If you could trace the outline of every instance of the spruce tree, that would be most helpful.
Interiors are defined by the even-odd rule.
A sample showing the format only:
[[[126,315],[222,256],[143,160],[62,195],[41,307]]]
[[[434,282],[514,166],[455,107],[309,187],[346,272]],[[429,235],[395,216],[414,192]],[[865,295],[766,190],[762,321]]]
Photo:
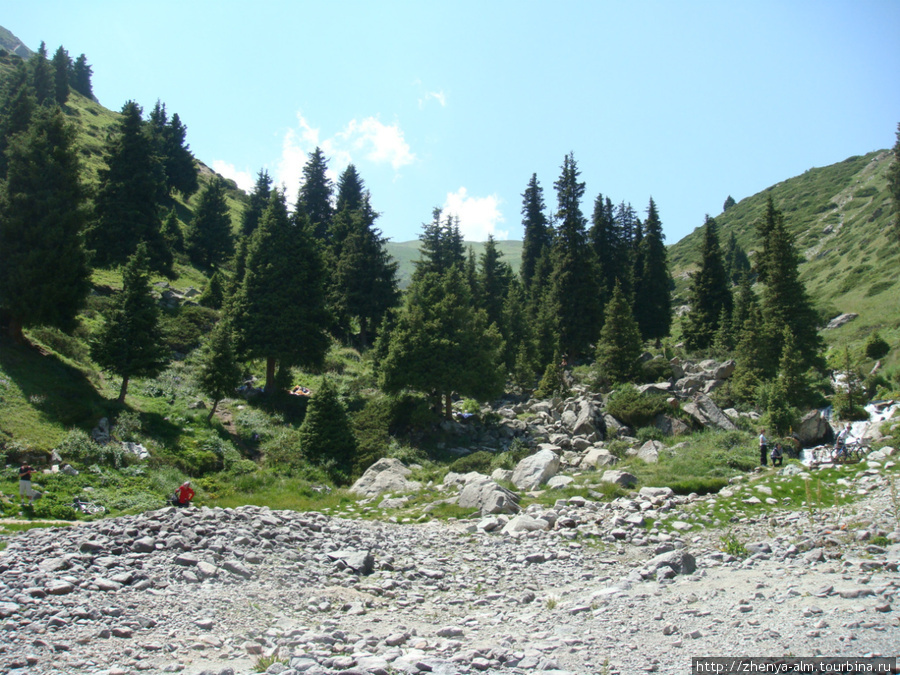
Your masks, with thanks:
[[[398,263],[391,258],[386,249],[386,240],[374,225],[375,214],[368,206],[368,196],[365,195],[360,208],[352,211],[342,210],[333,222],[347,221],[347,234],[343,236],[337,257],[334,261],[332,297],[337,312],[357,319],[360,327],[360,345],[363,350],[368,348],[370,327],[378,326],[387,311],[398,303],[399,297],[398,284],[396,276]]]
[[[276,366],[319,367],[323,361],[330,342],[324,329],[330,321],[325,305],[324,268],[320,252],[305,217],[296,222],[289,217],[283,193],[276,189],[272,191],[269,204],[248,246],[245,271],[241,286],[234,299],[234,323],[239,352],[250,358],[266,359],[266,393],[273,393],[275,386]]]
[[[178,191],[184,198],[188,198],[199,189],[198,171],[193,154],[186,140],[187,128],[182,122],[178,114],[174,113],[165,131],[164,137],[165,143],[164,165],[166,176],[166,185],[169,192]]]
[[[605,311],[605,317],[596,352],[597,363],[603,376],[611,382],[616,384],[633,381],[639,374],[640,370],[639,358],[642,350],[641,334],[637,321],[633,318],[632,310],[621,284],[617,283]]]
[[[256,182],[253,191],[250,193],[248,203],[242,215],[241,224],[241,231],[244,237],[250,237],[257,227],[264,211],[267,207],[271,191],[272,180],[268,173],[265,169],[260,169],[258,173]]]
[[[298,213],[301,206],[313,228],[313,233],[317,239],[324,240],[328,237],[334,212],[332,204],[333,185],[327,174],[327,161],[321,149],[318,147],[308,155],[308,160],[303,169],[303,179],[298,196]]]
[[[448,419],[452,416],[452,392],[482,401],[489,400],[502,393],[505,380],[502,339],[496,326],[489,325],[484,311],[475,307],[462,269],[456,265],[444,274],[430,273],[421,276],[413,282],[389,335],[382,335],[379,341],[388,341],[386,347],[375,348],[385,355],[378,364],[380,386],[389,393],[396,393],[406,388],[429,393],[434,392],[444,403],[444,414]]]
[[[207,423],[211,420],[217,409],[218,403],[229,396],[240,383],[242,372],[234,351],[232,332],[230,322],[226,319],[222,319],[216,326],[211,333],[201,353],[198,367],[197,384],[201,391],[211,398],[213,402],[207,417]]]
[[[223,179],[216,176],[206,186],[201,193],[194,217],[188,224],[185,239],[185,247],[190,258],[195,265],[208,269],[221,265],[234,251],[234,244],[232,236],[230,212],[225,197],[225,184]]]
[[[748,317],[741,328],[737,341],[736,354],[736,366],[731,385],[733,394],[737,400],[747,403],[756,402],[758,388],[765,381],[771,377],[774,369],[770,359],[772,350],[760,310],[757,305],[753,303]]]
[[[602,194],[598,194],[594,201],[594,205],[589,233],[589,240],[596,258],[599,272],[601,276],[603,289],[607,293],[611,293],[617,280],[624,284],[628,285],[626,280],[627,270],[630,263],[629,247],[616,223],[612,202],[608,197],[604,198]]]
[[[38,105],[52,105],[55,103],[54,90],[54,82],[53,73],[48,58],[46,44],[42,40],[38,52],[32,56],[28,63],[30,70],[31,82],[35,96]]]
[[[559,224],[553,251],[553,265],[550,282],[550,299],[556,315],[556,327],[560,351],[574,358],[588,352],[590,345],[596,340],[602,321],[601,311],[603,305],[593,255],[586,241],[586,220],[582,213],[580,204],[585,188],[584,183],[578,181],[579,172],[572,153],[565,157],[561,175],[555,185],[558,201],[557,219]]]
[[[166,218],[163,222],[161,232],[166,245],[173,253],[183,253],[185,249],[184,235],[178,222],[176,208],[170,209]]]
[[[223,308],[225,299],[225,287],[226,283],[221,270],[217,269],[210,278],[208,283],[197,302],[202,306],[218,310]]]
[[[61,45],[55,53],[52,62],[54,85],[54,97],[57,104],[62,106],[67,102],[69,95],[69,86],[70,72],[73,66],[67,51]]]
[[[36,103],[27,68],[22,61],[18,61],[15,71],[9,75],[4,88],[2,102],[0,102],[0,179],[6,176],[8,162],[7,151],[11,140],[15,134],[24,132],[29,128]]]
[[[122,115],[113,134],[108,139],[105,153],[106,167],[99,171],[99,186],[95,202],[95,219],[89,234],[89,246],[95,253],[95,263],[102,267],[111,267],[125,263],[142,241],[147,243],[152,269],[165,272],[171,260],[171,254],[162,236],[159,204],[165,193],[164,171],[155,154],[149,135],[145,132],[141,107],[129,100],[123,107]]]
[[[898,124],[896,135],[896,142],[892,149],[893,155],[893,159],[888,169],[888,187],[892,202],[894,217],[895,234],[900,241],[900,123]]]
[[[477,280],[478,295],[477,302],[487,313],[488,321],[502,327],[503,323],[503,309],[505,301],[513,276],[512,268],[501,259],[503,255],[497,247],[493,236],[489,235],[483,252],[480,257],[480,265]]]
[[[817,331],[817,315],[803,283],[799,279],[799,258],[794,247],[792,236],[787,232],[781,212],[774,211],[773,217],[766,216],[771,223],[767,239],[767,258],[765,262],[766,278],[762,294],[762,311],[771,334],[776,338],[773,344],[774,353],[773,358],[777,358],[782,349],[782,331],[787,326],[793,335],[804,368],[824,368],[822,356],[823,342]]]
[[[157,303],[151,293],[149,274],[149,259],[146,245],[141,243],[125,265],[123,272],[123,289],[116,297],[103,325],[98,332],[91,346],[91,355],[101,368],[123,378],[118,399],[120,403],[124,403],[130,380],[134,377],[151,377],[162,371],[168,359],[168,351],[164,344],[159,322],[159,311]]]
[[[634,314],[643,340],[656,340],[658,345],[661,338],[669,336],[672,319],[671,296],[672,282],[668,267],[667,255],[661,223],[655,203],[651,197],[649,204],[647,220],[644,224],[644,233],[639,247],[641,254],[639,258],[642,266],[636,275],[635,288]]]
[[[735,234],[731,233],[725,246],[723,258],[727,276],[729,280],[732,284],[738,284],[743,276],[750,273],[751,267],[748,256],[742,247],[738,244]]]
[[[83,243],[83,232],[87,218],[84,189],[81,183],[74,129],[68,125],[59,109],[42,109],[36,113],[28,130],[13,137],[7,155],[9,163],[6,182],[0,183],[0,249],[3,259],[0,269],[0,302],[11,315],[10,328],[13,338],[21,343],[23,326],[52,325],[64,330],[74,327],[78,310],[82,306],[90,287],[90,272]]]
[[[339,484],[346,484],[350,482],[353,463],[357,453],[358,445],[346,409],[339,398],[337,390],[329,378],[324,378],[320,387],[311,397],[305,417],[299,429],[300,444],[303,455],[313,463],[324,466],[332,479]]]
[[[363,202],[366,192],[363,180],[353,164],[349,164],[339,178],[337,187],[338,191],[336,207],[335,212],[348,211],[354,211],[363,207]]]
[[[717,332],[719,320],[723,309],[730,313],[733,306],[732,297],[723,262],[719,243],[717,226],[715,220],[707,215],[704,227],[704,237],[701,253],[702,257],[699,270],[691,275],[690,302],[692,311],[687,315],[683,330],[688,349],[694,350],[705,349],[711,345]]]
[[[442,212],[441,208],[434,208],[432,221],[423,225],[423,231],[419,236],[421,243],[419,251],[422,258],[414,262],[415,270],[413,276],[414,280],[427,274],[434,273],[441,275],[445,273],[455,266],[463,266],[466,260],[465,249],[458,221],[452,214],[447,214],[445,221],[441,221]]]
[[[87,62],[86,56],[82,53],[76,60],[72,72],[72,78],[70,83],[73,89],[89,99],[93,99],[92,84],[91,78],[93,73],[91,67]]]
[[[522,209],[524,235],[520,273],[526,292],[530,293],[535,276],[540,272],[539,261],[549,255],[553,241],[552,229],[545,214],[543,191],[534,173],[531,178],[525,191],[522,196],[523,200]]]

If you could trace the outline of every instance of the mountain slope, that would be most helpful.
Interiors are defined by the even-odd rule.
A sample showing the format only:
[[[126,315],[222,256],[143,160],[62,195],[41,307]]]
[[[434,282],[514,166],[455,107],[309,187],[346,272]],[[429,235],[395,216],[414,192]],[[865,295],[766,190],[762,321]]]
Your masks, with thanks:
[[[803,259],[800,269],[801,278],[823,317],[830,318],[842,313],[859,313],[858,319],[838,329],[823,331],[829,346],[861,343],[875,329],[894,347],[900,343],[900,243],[891,227],[891,204],[886,177],[893,155],[887,149],[860,156],[855,156],[830,166],[810,169],[801,175],[781,182],[736,204],[723,213],[715,217],[723,244],[732,233],[751,258],[760,243],[755,224],[762,218],[767,198],[771,195],[777,208],[783,211],[788,229],[795,235],[796,249]],[[677,303],[686,302],[689,272],[697,267],[701,242],[700,227],[694,232],[669,248],[669,260],[676,283]],[[896,352],[891,362],[899,362]]]

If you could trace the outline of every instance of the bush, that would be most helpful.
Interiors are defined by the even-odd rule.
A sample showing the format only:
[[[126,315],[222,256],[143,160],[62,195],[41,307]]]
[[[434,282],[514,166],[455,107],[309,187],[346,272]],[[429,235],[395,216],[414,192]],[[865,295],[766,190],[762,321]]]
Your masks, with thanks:
[[[113,442],[103,445],[98,445],[85,431],[78,429],[73,429],[66,436],[56,449],[62,458],[72,462],[76,462],[85,465],[96,464],[112,466],[118,469],[126,466],[130,463],[136,461],[135,456],[125,451],[120,444]]]
[[[117,439],[124,442],[137,442],[142,432],[142,425],[139,413],[130,411],[123,411],[118,416],[113,426],[113,431]]]
[[[649,425],[656,416],[668,410],[665,394],[648,394],[639,392],[633,385],[625,385],[613,392],[609,397],[606,404],[607,412],[617,419],[635,428]]]
[[[645,382],[660,382],[669,381],[673,375],[673,371],[670,363],[662,357],[657,357],[644,362],[641,366],[642,380]]]
[[[491,453],[484,451],[477,451],[469,455],[457,459],[450,465],[449,470],[453,472],[460,473],[476,472],[484,474],[490,473],[491,469],[491,465],[494,457]]]
[[[865,351],[866,357],[873,360],[877,360],[882,358],[888,354],[890,350],[890,345],[875,331],[870,335],[865,344]]]
[[[166,345],[172,350],[187,353],[199,344],[204,336],[210,332],[218,320],[218,313],[211,308],[199,306],[184,306],[173,311],[162,313],[160,322],[163,332]]]

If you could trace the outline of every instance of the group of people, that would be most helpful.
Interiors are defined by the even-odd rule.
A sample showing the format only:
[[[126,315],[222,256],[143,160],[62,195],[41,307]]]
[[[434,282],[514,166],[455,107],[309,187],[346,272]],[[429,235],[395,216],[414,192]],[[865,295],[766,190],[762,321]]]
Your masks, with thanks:
[[[848,455],[847,445],[851,439],[851,424],[847,423],[845,428],[840,431],[836,438],[833,456],[836,460]],[[763,467],[768,465],[768,448],[769,442],[765,435],[765,429],[761,429],[759,436],[760,463]],[[780,466],[783,464],[783,449],[780,443],[776,443],[771,452],[772,466]]]

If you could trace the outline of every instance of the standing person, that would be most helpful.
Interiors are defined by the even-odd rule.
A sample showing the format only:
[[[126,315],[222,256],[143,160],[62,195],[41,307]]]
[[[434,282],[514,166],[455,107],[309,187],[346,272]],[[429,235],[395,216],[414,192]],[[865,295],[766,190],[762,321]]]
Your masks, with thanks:
[[[759,440],[760,460],[761,466],[767,466],[768,441],[765,435],[765,430],[764,428],[760,430]]]
[[[37,494],[35,490],[32,488],[31,477],[36,470],[27,463],[23,461],[18,473],[19,477],[19,487],[20,499],[24,505],[24,499],[26,496],[29,500],[29,504],[32,504]]]

